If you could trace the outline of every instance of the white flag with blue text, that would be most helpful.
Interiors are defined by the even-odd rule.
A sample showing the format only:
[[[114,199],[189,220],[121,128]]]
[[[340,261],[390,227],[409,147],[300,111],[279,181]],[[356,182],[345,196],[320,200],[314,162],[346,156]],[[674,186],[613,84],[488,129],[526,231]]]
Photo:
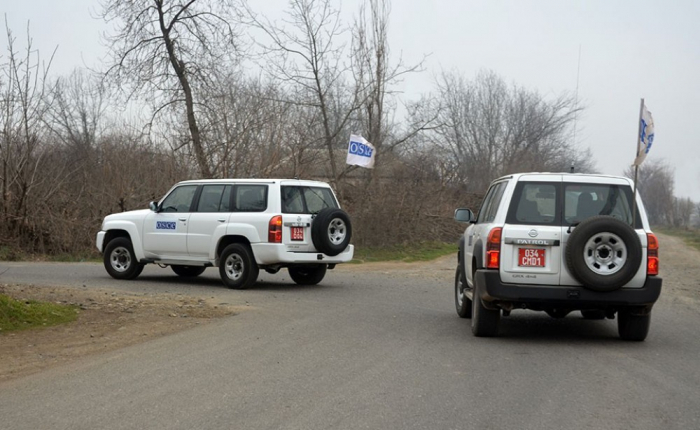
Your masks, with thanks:
[[[348,149],[346,163],[350,165],[355,165],[367,168],[373,168],[375,160],[375,150],[374,146],[361,136],[351,134]]]
[[[640,122],[638,144],[637,155],[634,162],[635,167],[642,164],[650,150],[654,139],[654,124],[651,112],[648,111],[645,105],[643,105],[641,113]]]

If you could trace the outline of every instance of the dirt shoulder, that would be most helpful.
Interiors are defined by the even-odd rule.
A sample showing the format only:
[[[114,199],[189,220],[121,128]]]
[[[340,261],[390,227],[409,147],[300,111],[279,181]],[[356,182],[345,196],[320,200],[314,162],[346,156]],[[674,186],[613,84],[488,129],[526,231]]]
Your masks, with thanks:
[[[171,294],[141,295],[109,290],[0,284],[0,292],[18,299],[30,299],[76,305],[80,310],[77,321],[60,326],[0,334],[0,382],[39,371],[52,366],[63,364],[84,356],[110,351],[194,327],[220,317],[234,315],[244,309],[197,297]],[[664,285],[660,301],[679,302],[694,305],[700,304],[700,252],[685,245],[681,239],[672,236],[658,235],[660,243],[661,269]],[[341,265],[336,270],[344,272],[371,272],[400,277],[420,277],[444,284],[445,288],[450,289],[456,262],[456,255],[449,255],[433,261],[412,263],[389,262]]]
[[[0,284],[0,292],[19,300],[36,300],[73,305],[79,308],[78,320],[68,324],[38,329],[32,329],[0,334],[0,382],[39,371],[52,366],[63,364],[87,355],[114,350],[200,325],[224,316],[234,315],[240,310],[230,305],[213,303],[205,299],[174,294],[140,295],[108,290],[4,284]]]

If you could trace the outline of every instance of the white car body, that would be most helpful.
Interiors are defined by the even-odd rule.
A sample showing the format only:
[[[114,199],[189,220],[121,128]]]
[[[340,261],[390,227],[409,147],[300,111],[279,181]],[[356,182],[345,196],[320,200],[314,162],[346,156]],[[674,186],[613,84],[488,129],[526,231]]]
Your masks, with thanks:
[[[151,209],[137,210],[109,215],[104,220],[96,241],[97,248],[104,253],[108,242],[116,237],[128,237],[133,247],[134,258],[138,264],[156,263],[164,265],[199,266],[220,266],[219,258],[225,245],[238,241],[250,247],[257,267],[276,270],[290,265],[317,264],[333,265],[352,261],[354,246],[349,244],[336,255],[329,255],[316,249],[312,237],[311,227],[314,221],[315,213],[288,213],[283,210],[282,190],[316,190],[322,192],[329,205],[339,209],[335,195],[329,185],[325,182],[290,179],[222,179],[184,181],[177,184],[158,202],[153,202]],[[194,193],[190,206],[163,208],[163,204],[178,188],[180,193]],[[260,195],[259,205],[252,210],[234,208],[236,200],[252,190]],[[281,243],[271,243],[269,237],[272,218],[281,216]],[[206,196],[214,196],[211,200],[215,209],[204,208]],[[216,193],[221,193],[220,200],[216,200]],[[224,205],[231,201],[231,208]]]

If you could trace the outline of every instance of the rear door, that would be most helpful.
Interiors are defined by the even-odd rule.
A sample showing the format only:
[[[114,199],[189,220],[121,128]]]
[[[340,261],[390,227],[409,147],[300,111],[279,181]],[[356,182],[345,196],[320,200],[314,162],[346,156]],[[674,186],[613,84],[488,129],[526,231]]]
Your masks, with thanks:
[[[502,251],[500,271],[502,282],[507,283],[553,285],[559,284],[562,263],[560,189],[561,191],[561,175],[523,175],[517,183],[508,210],[502,233]]]
[[[339,208],[338,203],[330,187],[298,185],[281,185],[281,192],[282,213],[283,221],[283,242],[291,252],[318,252],[314,246],[311,235],[311,225],[314,216],[324,208]]]
[[[190,214],[187,238],[187,247],[189,256],[196,260],[204,260],[208,259],[216,244],[215,238],[225,235],[227,225],[230,215],[231,197],[233,185],[229,184],[208,184],[203,186],[195,210]]]

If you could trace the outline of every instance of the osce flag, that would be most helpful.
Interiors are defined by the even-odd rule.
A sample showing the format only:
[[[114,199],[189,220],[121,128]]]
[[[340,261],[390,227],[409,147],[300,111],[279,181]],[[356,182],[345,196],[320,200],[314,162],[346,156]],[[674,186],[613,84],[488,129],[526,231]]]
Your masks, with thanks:
[[[373,168],[375,160],[375,149],[372,144],[362,137],[355,135],[351,135],[348,148],[346,163],[350,165],[355,165],[367,168]]]
[[[654,137],[654,124],[651,112],[649,112],[643,103],[641,111],[637,155],[634,162],[635,167],[641,165],[649,151],[653,143]]]

